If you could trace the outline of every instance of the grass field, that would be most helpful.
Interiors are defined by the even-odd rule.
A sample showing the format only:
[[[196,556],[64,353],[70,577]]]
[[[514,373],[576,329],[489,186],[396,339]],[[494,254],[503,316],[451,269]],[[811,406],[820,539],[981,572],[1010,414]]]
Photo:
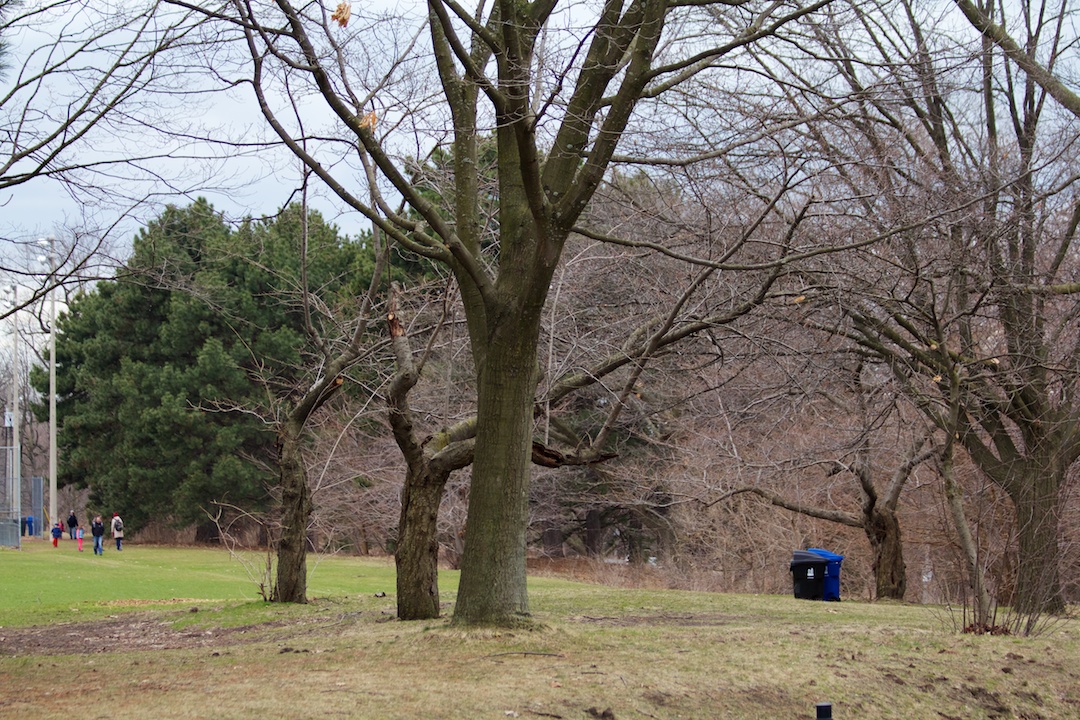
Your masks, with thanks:
[[[889,719],[1080,718],[1080,620],[1060,620],[1036,638],[976,637],[956,633],[946,610],[894,603],[808,602],[785,597],[620,589],[548,577],[530,578],[530,600],[541,629],[529,631],[461,631],[444,621],[401,623],[394,619],[394,568],[390,561],[329,556],[312,563],[308,606],[263,604],[244,565],[218,550],[129,546],[100,558],[67,546],[55,550],[46,542],[27,543],[22,551],[0,550],[0,718],[43,718],[464,718],[732,718],[737,719],[814,718],[816,702],[832,702],[837,720]],[[452,602],[457,574],[442,574],[443,601]]]

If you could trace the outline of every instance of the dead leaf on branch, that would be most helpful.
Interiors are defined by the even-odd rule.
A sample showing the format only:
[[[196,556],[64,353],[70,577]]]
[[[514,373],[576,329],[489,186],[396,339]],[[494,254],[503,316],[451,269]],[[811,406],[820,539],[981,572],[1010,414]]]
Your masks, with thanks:
[[[331,16],[331,19],[337,22],[342,28],[346,27],[351,16],[351,4],[343,1],[339,3],[337,7]]]

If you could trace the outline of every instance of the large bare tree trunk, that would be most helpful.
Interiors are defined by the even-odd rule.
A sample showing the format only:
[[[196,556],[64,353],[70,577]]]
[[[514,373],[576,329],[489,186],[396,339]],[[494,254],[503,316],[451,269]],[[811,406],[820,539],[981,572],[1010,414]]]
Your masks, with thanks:
[[[1040,429],[1051,423],[1034,421],[1026,429],[1026,445],[1034,450],[1025,454],[1009,448],[1002,460],[988,452],[983,444],[969,432],[962,436],[973,460],[1012,500],[1016,516],[1019,567],[1011,604],[1014,610],[1024,615],[1037,616],[1043,613],[1061,613],[1065,607],[1059,569],[1059,524],[1061,509],[1061,490],[1067,469],[1072,463],[1077,451],[1069,442],[1067,433],[1042,433]],[[1010,447],[1005,441],[995,443],[997,447]],[[1070,418],[1068,424],[1076,422]]]
[[[1025,615],[1063,612],[1065,608],[1061,587],[1059,568],[1059,476],[1053,471],[1043,472],[1029,471],[1014,493],[1010,493],[1015,506],[1020,560],[1013,604],[1015,610]]]
[[[272,600],[279,602],[306,603],[306,573],[307,531],[312,505],[306,470],[300,445],[303,429],[290,421],[285,427],[279,438],[281,443],[280,474],[282,501],[281,531],[277,554],[278,565]]]
[[[906,566],[903,555],[903,546],[900,526],[894,511],[877,505],[864,520],[864,529],[873,551],[874,557],[872,565],[876,584],[876,597],[898,600],[903,600],[906,593]]]
[[[458,597],[453,620],[458,624],[512,626],[520,624],[529,614],[525,565],[528,518],[527,506],[533,427],[532,410],[536,385],[536,323],[504,322],[498,327],[478,372],[478,401],[476,445]]]

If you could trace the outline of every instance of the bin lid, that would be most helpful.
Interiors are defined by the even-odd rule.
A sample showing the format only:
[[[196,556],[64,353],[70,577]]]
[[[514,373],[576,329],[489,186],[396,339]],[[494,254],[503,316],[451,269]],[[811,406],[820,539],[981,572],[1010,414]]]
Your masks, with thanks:
[[[794,551],[790,566],[792,568],[802,565],[817,565],[824,566],[828,561],[828,559],[813,552],[801,550]]]
[[[838,562],[843,560],[845,556],[839,555],[820,548],[809,548],[808,552],[816,554],[828,561],[833,561]]]

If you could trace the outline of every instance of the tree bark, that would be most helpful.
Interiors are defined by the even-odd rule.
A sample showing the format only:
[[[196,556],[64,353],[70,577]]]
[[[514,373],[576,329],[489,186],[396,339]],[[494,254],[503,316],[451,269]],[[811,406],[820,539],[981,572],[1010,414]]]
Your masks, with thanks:
[[[400,287],[395,283],[391,288],[387,320],[397,365],[397,369],[387,395],[389,420],[395,440],[406,462],[407,470],[402,492],[398,542],[395,551],[397,574],[397,615],[400,620],[434,619],[440,616],[438,584],[438,514],[447,480],[454,470],[465,467],[472,461],[474,422],[469,418],[422,441],[417,435],[414,416],[408,401],[409,394],[420,379],[423,359],[415,363],[408,336],[397,310]]]
[[[1044,613],[1062,613],[1065,608],[1061,587],[1059,565],[1059,497],[1060,479],[1053,471],[1044,472],[1034,469],[1030,471],[1011,495],[1016,511],[1019,552],[1019,564],[1016,589],[1013,602],[1014,610],[1024,615],[1038,616]]]
[[[311,513],[312,505],[306,470],[301,451],[301,435],[304,429],[289,421],[280,435],[280,473],[282,500],[281,532],[277,552],[277,569],[275,585],[271,599],[276,602],[306,603],[306,579],[307,527]]]
[[[874,507],[864,522],[864,529],[873,551],[874,557],[872,565],[876,587],[876,597],[897,600],[903,600],[906,593],[906,566],[903,555],[903,546],[900,526],[895,513],[890,509],[879,506]]]
[[[474,459],[459,590],[454,616],[454,623],[468,625],[516,626],[529,616],[525,562],[533,420],[532,410],[536,386],[537,323],[503,322],[489,345],[478,373],[477,451]]]
[[[975,621],[980,625],[989,625],[991,616],[992,604],[986,584],[985,572],[979,558],[978,548],[974,540],[963,509],[962,494],[956,481],[953,466],[951,443],[944,453],[942,473],[949,510],[965,556],[969,575],[969,580],[975,599]]]
[[[603,531],[602,516],[600,511],[596,509],[591,509],[587,511],[585,519],[585,545],[586,551],[590,557],[599,557],[602,553],[602,543]]]
[[[876,597],[903,601],[906,591],[906,564],[904,560],[902,532],[896,510],[902,490],[917,467],[927,460],[935,456],[935,446],[925,447],[931,436],[916,438],[903,462],[897,466],[883,493],[879,493],[872,480],[870,464],[864,460],[860,461],[857,473],[863,493],[863,528],[870,542],[874,555],[872,567],[875,577]],[[864,454],[868,454],[868,447],[864,447]]]
[[[1018,572],[1012,600],[1013,610],[1025,615],[1062,612],[1065,608],[1060,577],[1058,538],[1062,488],[1068,468],[1074,463],[1077,452],[1074,436],[1075,418],[1057,419],[1048,410],[1040,418],[1021,427],[1024,432],[1024,448],[1016,447],[1000,424],[997,428],[999,437],[994,438],[995,455],[967,425],[961,425],[961,438],[973,461],[988,477],[1008,494],[1014,505],[1018,542]],[[1042,431],[1047,426],[1066,429],[1053,432]]]
[[[433,473],[429,466],[414,468],[410,466],[402,492],[398,542],[395,554],[397,599],[397,617],[401,620],[417,620],[438,618],[440,614],[438,582],[438,561],[439,545],[437,533],[438,512],[449,473]]]

